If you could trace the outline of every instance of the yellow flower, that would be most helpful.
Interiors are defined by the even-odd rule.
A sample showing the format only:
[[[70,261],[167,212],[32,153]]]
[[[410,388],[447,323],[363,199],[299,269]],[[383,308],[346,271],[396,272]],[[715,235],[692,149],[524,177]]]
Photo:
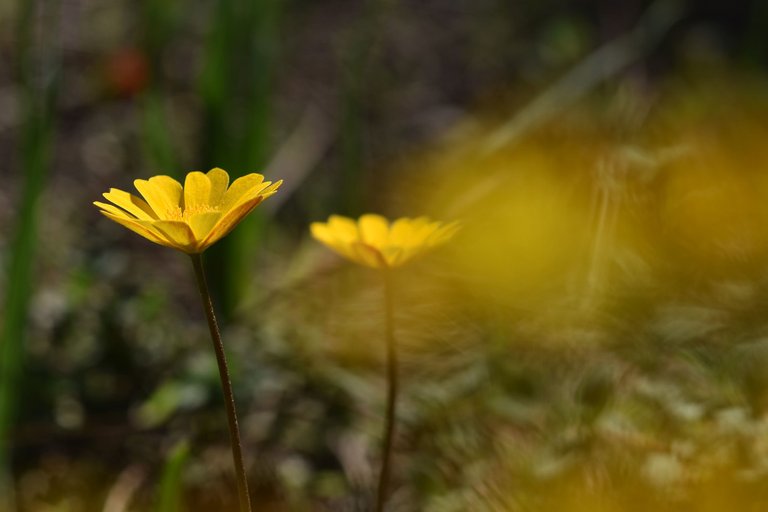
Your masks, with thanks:
[[[147,180],[136,179],[133,183],[144,199],[114,188],[102,195],[113,204],[94,202],[104,215],[153,242],[191,254],[199,254],[227,234],[252,210],[266,198],[274,194],[282,183],[282,180],[275,183],[265,182],[263,175],[252,173],[237,179],[229,186],[229,176],[223,169],[215,168],[205,174],[197,171],[187,174],[184,186],[169,176],[155,176]]]
[[[457,232],[458,223],[445,224],[421,217],[415,219],[401,218],[391,223],[381,215],[367,214],[360,217],[357,222],[350,218],[334,215],[330,216],[327,223],[316,222],[311,224],[310,229],[314,238],[343,256],[357,263],[374,268],[389,268],[401,266],[410,260],[447,241]]]

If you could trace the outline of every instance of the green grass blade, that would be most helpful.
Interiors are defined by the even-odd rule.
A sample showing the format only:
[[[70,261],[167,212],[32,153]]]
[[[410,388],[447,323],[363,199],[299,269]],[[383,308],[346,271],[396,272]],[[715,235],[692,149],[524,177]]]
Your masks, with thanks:
[[[182,510],[182,496],[183,486],[182,479],[184,466],[189,456],[189,444],[185,439],[175,444],[171,450],[165,463],[162,474],[156,508],[156,512],[178,512]]]

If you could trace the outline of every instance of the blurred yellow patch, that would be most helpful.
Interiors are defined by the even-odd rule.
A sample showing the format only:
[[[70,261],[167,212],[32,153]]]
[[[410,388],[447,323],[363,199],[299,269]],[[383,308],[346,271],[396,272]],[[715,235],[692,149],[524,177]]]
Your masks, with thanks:
[[[460,217],[466,227],[451,256],[450,271],[461,278],[474,299],[562,317],[585,312],[616,315],[619,298],[636,297],[635,307],[690,288],[692,281],[701,283],[746,278],[756,281],[768,265],[768,129],[768,97],[761,88],[704,85],[696,92],[688,84],[676,94],[674,89],[636,112],[583,105],[560,112],[555,119],[518,137],[501,147],[489,145],[505,127],[504,121],[478,117],[466,121],[446,137],[446,142],[408,165],[407,175],[424,177],[411,180],[411,202],[434,215]]]
[[[665,234],[685,257],[714,271],[726,267],[741,267],[755,263],[762,259],[768,247],[768,224],[765,213],[766,198],[758,183],[721,154],[714,154],[705,148],[698,148],[696,156],[679,160],[667,169],[667,178],[660,207],[661,221]]]
[[[586,208],[567,189],[547,175],[534,175],[521,179],[500,180],[484,198],[470,209],[467,216],[467,231],[455,254],[454,262],[455,270],[494,294],[510,295],[563,285],[575,260],[583,255],[588,218]]]

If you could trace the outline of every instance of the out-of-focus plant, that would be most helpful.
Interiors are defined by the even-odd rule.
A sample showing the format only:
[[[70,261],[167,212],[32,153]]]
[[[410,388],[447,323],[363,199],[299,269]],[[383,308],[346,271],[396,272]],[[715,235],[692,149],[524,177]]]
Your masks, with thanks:
[[[54,133],[54,109],[59,89],[59,68],[55,24],[56,16],[51,15],[42,23],[38,18],[42,2],[27,1],[18,6],[18,74],[23,103],[24,119],[20,145],[22,174],[25,179],[17,214],[14,238],[9,248],[6,288],[3,293],[3,320],[0,335],[0,507],[13,507],[12,486],[8,486],[6,472],[10,454],[10,431],[14,422],[17,401],[21,393],[20,377],[23,364],[29,303],[32,290],[38,240],[38,214],[50,160],[52,141]],[[58,2],[48,2],[46,8],[50,14],[58,10]]]
[[[226,408],[241,511],[250,512],[251,506],[234,397],[226,357],[205,274],[202,257],[204,251],[227,234],[265,199],[276,193],[282,182],[266,182],[261,174],[249,174],[236,180],[230,186],[228,173],[217,168],[206,173],[192,172],[187,175],[184,186],[169,176],[156,176],[146,180],[135,180],[134,184],[145,199],[117,189],[112,189],[103,196],[113,204],[94,202],[105,216],[155,243],[182,251],[191,257],[217,360]]]
[[[160,487],[156,512],[179,512],[181,510],[181,496],[182,486],[181,481],[183,473],[182,469],[189,455],[189,444],[185,439],[177,443],[173,447],[168,455],[163,472]]]
[[[453,237],[459,224],[434,222],[424,217],[415,219],[401,218],[391,223],[381,215],[367,214],[360,217],[358,221],[342,216],[331,216],[327,223],[313,223],[310,228],[313,237],[349,260],[381,271],[384,283],[385,332],[387,356],[387,403],[381,467],[376,500],[376,512],[382,512],[386,503],[390,478],[392,449],[395,427],[398,386],[398,362],[395,337],[392,270],[429,250],[445,243]]]
[[[563,110],[557,122],[547,123],[490,152],[485,148],[500,122],[489,114],[459,125],[436,150],[411,164],[413,201],[432,215],[459,215],[466,227],[462,241],[436,271],[456,277],[465,295],[449,297],[478,318],[477,333],[466,332],[458,343],[463,348],[480,339],[487,366],[464,354],[467,384],[455,375],[445,376],[410,424],[420,453],[432,453],[421,462],[426,510],[599,510],[602,502],[607,510],[674,510],[674,503],[694,504],[702,510],[724,510],[721,500],[706,505],[708,489],[698,483],[712,478],[711,492],[760,509],[766,500],[752,489],[765,483],[765,468],[753,455],[762,449],[765,424],[765,379],[761,372],[764,349],[768,214],[766,203],[766,101],[764,77],[688,80],[670,85],[661,97],[624,96]],[[550,386],[538,371],[584,373]],[[628,481],[646,484],[645,496],[609,490]],[[493,489],[485,487],[500,465],[509,465],[510,478]],[[567,491],[557,486],[585,466],[589,467]],[[608,378],[588,366],[604,357]],[[449,461],[435,471],[434,454],[444,454]],[[505,494],[504,507],[487,496],[497,492]],[[540,369],[524,361],[541,356]],[[468,181],[467,169],[479,170]]]
[[[264,168],[269,151],[273,103],[272,98],[281,16],[288,3],[281,0],[266,0],[255,2],[248,0],[218,0],[209,4],[211,8],[204,49],[204,62],[199,78],[199,90],[202,103],[202,139],[200,160],[204,168],[215,164],[230,169]],[[260,211],[245,221],[248,229],[240,230],[211,250],[209,255],[213,289],[221,304],[221,313],[226,318],[230,316],[242,297],[245,287],[241,277],[250,267],[265,230],[265,223]]]

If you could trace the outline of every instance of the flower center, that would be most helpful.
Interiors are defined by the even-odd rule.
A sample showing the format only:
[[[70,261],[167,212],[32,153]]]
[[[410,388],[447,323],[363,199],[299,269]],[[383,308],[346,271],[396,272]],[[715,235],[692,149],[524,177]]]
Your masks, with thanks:
[[[198,205],[194,205],[183,209],[178,206],[170,208],[166,211],[166,219],[168,220],[185,222],[189,221],[192,216],[203,213],[207,213],[220,212],[219,208],[209,205],[202,204]]]

